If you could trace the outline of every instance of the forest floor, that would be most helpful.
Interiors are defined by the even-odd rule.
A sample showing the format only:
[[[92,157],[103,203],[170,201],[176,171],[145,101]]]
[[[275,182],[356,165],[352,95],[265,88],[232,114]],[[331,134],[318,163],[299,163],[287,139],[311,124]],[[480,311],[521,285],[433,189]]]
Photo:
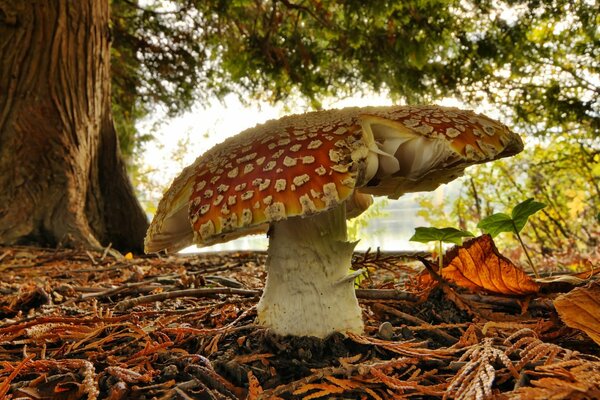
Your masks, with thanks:
[[[161,257],[62,249],[46,249],[27,247],[0,247],[0,399],[314,399],[469,398],[488,399],[600,399],[600,284],[597,280],[598,255],[582,260],[548,262],[538,269],[546,278],[535,281],[501,255],[486,237],[448,254],[442,273],[426,260],[394,254],[355,254],[353,266],[369,272],[357,291],[366,326],[364,334],[334,335],[326,339],[280,337],[255,324],[256,305],[266,278],[264,252],[215,253]]]

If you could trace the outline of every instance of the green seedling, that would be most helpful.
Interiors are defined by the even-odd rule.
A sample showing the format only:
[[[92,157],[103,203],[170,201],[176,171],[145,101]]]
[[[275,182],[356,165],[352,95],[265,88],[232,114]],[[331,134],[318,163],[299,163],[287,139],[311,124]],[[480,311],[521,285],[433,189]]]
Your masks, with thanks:
[[[520,231],[523,229],[527,222],[529,217],[547,206],[543,203],[535,201],[532,197],[514,206],[510,215],[503,213],[497,213],[489,216],[480,221],[477,226],[485,233],[487,233],[494,237],[503,232],[512,232],[518,239],[524,251],[530,265],[536,277],[540,278],[538,272],[535,267],[529,254],[520,235]]]
[[[473,237],[474,235],[469,232],[450,227],[445,228],[425,227],[417,227],[413,236],[408,240],[423,243],[428,243],[432,241],[438,241],[438,261],[439,269],[441,270],[443,266],[443,252],[442,243],[453,243],[461,246],[463,237]]]

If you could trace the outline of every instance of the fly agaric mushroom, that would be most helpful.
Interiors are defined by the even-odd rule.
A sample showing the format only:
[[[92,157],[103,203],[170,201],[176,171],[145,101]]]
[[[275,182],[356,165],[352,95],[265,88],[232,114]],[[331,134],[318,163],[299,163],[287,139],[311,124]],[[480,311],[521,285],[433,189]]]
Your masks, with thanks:
[[[371,195],[384,195],[394,199],[408,192],[429,191],[458,177],[467,166],[516,154],[524,148],[520,138],[500,123],[470,111],[434,106],[394,106],[374,108],[349,108],[289,116],[251,128],[217,145],[200,157],[177,177],[161,201],[145,240],[145,252],[176,251],[193,243],[204,246],[227,241],[244,235],[268,232],[267,282],[257,308],[258,322],[281,335],[325,337],[334,332],[363,332],[363,320],[353,287],[355,274],[348,274],[355,244],[346,240],[346,215],[357,215],[372,203]]]

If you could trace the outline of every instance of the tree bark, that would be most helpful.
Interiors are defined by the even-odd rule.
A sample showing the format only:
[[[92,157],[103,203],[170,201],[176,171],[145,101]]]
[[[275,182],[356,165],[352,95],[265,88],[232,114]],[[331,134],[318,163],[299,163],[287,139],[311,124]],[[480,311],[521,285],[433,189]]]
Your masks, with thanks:
[[[111,114],[109,0],[0,0],[0,244],[25,243],[94,247],[111,245],[120,250],[141,251],[147,223],[146,217],[135,196],[118,149],[118,142]]]

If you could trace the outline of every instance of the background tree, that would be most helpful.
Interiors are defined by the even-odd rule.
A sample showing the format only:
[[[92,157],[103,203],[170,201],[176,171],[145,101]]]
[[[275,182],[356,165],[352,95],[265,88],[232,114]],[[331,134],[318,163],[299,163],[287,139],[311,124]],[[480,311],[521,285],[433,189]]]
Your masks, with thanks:
[[[73,243],[114,243],[123,248],[139,242],[145,223],[122,172],[120,157],[103,149],[115,141],[108,99],[112,79],[112,102],[121,150],[131,166],[134,145],[147,138],[135,130],[135,122],[158,105],[165,108],[171,116],[187,109],[193,103],[235,92],[246,101],[259,98],[275,102],[291,96],[306,96],[317,109],[324,95],[343,96],[359,90],[386,90],[398,101],[427,102],[453,95],[476,107],[491,102],[521,129],[549,138],[560,132],[574,132],[586,154],[598,152],[599,101],[597,5],[594,1],[456,1],[426,0],[399,1],[265,0],[182,0],[162,1],[112,0],[75,2],[38,0],[29,3],[0,1],[0,109],[0,163],[5,171],[20,171],[3,176],[0,204],[0,243],[32,240],[55,243],[71,236]],[[17,116],[32,112],[37,118],[26,118],[33,125],[23,130]],[[14,154],[28,155],[31,166],[21,168]],[[123,199],[108,198],[105,192],[116,190]],[[55,191],[61,196],[27,195]],[[42,134],[38,126],[57,127]],[[44,40],[27,41],[35,33]],[[105,153],[112,155],[112,160],[102,161]],[[42,164],[44,173],[38,175],[36,168]],[[103,176],[113,177],[111,184]]]
[[[121,249],[140,249],[147,224],[146,218],[135,197],[120,156],[111,111],[111,101],[109,5],[108,1],[84,0],[78,1],[33,0],[29,1],[0,1],[0,172],[0,243],[29,243],[79,245],[96,247],[110,243]]]

